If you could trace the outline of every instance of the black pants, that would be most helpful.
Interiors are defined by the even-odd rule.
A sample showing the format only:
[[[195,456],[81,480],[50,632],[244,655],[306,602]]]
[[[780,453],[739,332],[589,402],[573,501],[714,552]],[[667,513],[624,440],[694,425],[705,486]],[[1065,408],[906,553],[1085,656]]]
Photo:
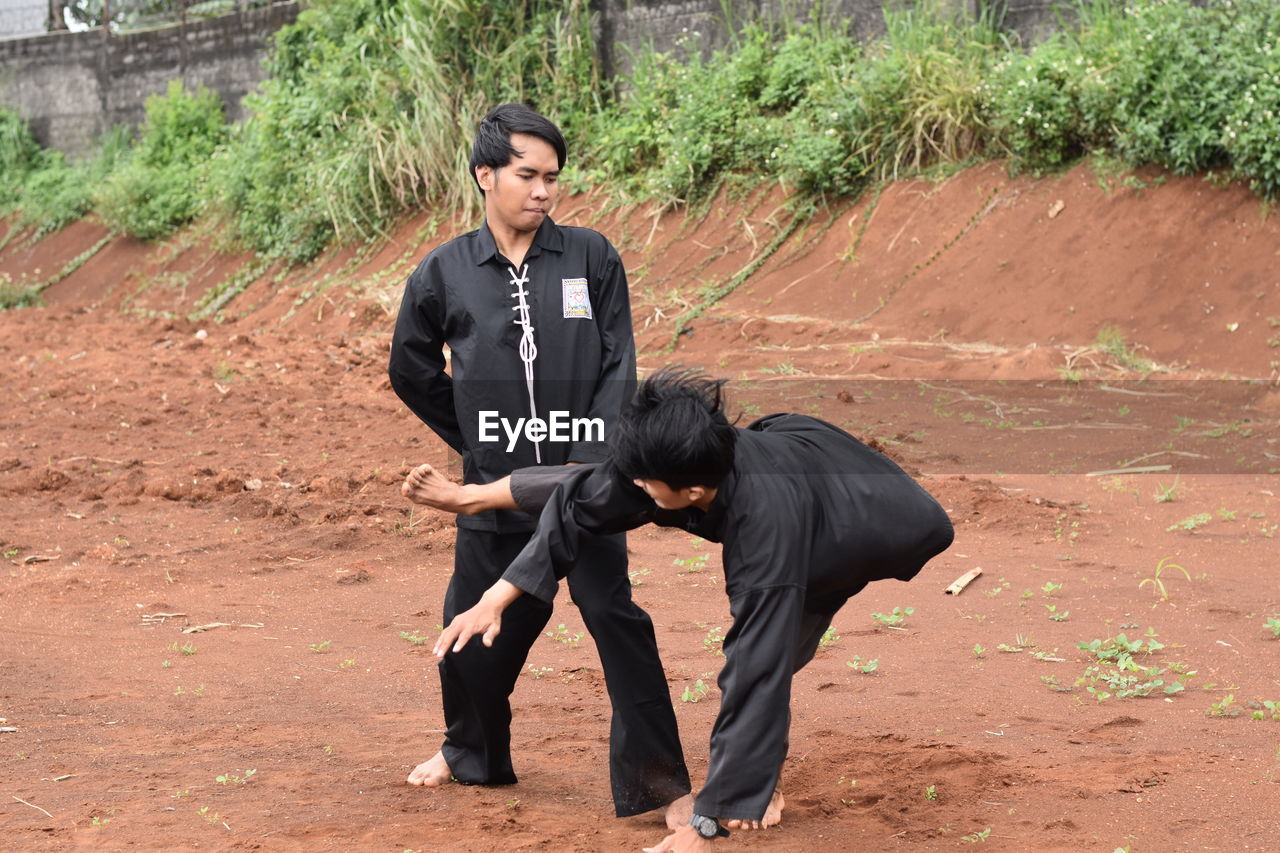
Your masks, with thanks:
[[[653,810],[690,791],[669,691],[649,616],[632,601],[624,535],[593,538],[583,543],[580,560],[568,579],[570,594],[598,648],[613,709],[610,743],[610,774],[616,813],[621,817]],[[529,596],[522,596],[503,613],[501,633],[489,649],[475,636],[460,653],[448,653],[439,664],[446,728],[443,754],[455,779],[468,784],[508,784],[517,782],[510,756],[510,696],[532,645],[549,621],[551,608]],[[529,539],[529,534],[497,534],[458,527],[455,552],[455,570],[445,595],[444,624],[476,603],[486,589],[496,581]]]

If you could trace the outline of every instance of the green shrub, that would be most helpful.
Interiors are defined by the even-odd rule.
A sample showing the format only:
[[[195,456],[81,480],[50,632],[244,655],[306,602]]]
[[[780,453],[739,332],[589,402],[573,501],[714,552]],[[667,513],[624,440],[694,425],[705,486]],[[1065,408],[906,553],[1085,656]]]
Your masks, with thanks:
[[[37,237],[56,231],[89,213],[92,208],[92,197],[94,190],[128,154],[130,137],[128,129],[121,126],[104,136],[91,156],[81,161],[68,164],[59,152],[49,152],[44,166],[31,174],[23,193],[18,224],[25,227],[34,227]]]
[[[220,97],[201,86],[195,93],[186,91],[181,82],[175,80],[170,83],[165,96],[153,95],[146,102],[146,118],[138,144],[130,156],[106,178],[93,195],[95,208],[108,226],[143,239],[159,239],[194,219],[202,207],[202,187],[209,159],[227,135]]]
[[[34,138],[27,123],[14,111],[0,106],[0,210],[8,210],[20,199],[28,175],[42,166],[48,156],[40,147]]]

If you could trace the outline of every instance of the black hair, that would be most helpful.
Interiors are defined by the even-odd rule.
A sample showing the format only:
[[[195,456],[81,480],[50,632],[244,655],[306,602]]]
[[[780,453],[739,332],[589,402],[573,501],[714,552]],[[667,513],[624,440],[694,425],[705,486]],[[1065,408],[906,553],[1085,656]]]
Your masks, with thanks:
[[[627,477],[660,481],[675,490],[696,486],[717,487],[733,467],[736,431],[724,413],[723,379],[712,379],[696,369],[663,368],[640,383],[632,401],[624,406],[611,437],[611,450],[615,464]]]
[[[492,108],[479,123],[473,143],[469,167],[471,175],[479,188],[476,170],[479,166],[487,166],[495,170],[508,165],[517,152],[511,144],[511,135],[516,134],[527,134],[544,140],[556,151],[559,168],[563,169],[567,156],[567,145],[559,128],[551,121],[526,105],[519,103],[508,103]]]

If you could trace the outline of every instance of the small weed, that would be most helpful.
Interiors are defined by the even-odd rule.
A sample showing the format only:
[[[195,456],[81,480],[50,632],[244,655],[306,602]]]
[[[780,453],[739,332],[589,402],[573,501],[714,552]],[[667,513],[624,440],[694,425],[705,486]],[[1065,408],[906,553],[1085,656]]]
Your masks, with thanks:
[[[1154,494],[1154,501],[1158,503],[1173,502],[1176,498],[1179,477],[1175,475],[1174,481],[1167,487],[1161,482],[1157,481],[1157,488]]]
[[[980,658],[984,656],[986,649],[979,644],[975,643],[972,651],[975,656]]]
[[[1231,707],[1234,703],[1234,694],[1228,694],[1219,701],[1212,703],[1206,713],[1210,716],[1221,717],[1231,717],[1238,716],[1240,711]]]
[[[527,668],[527,670],[535,679],[539,680],[544,676],[553,672],[553,668],[549,666],[534,667],[531,663]]]
[[[309,648],[314,652],[320,653],[325,651],[331,643],[331,640],[326,640],[321,642],[309,644]]]
[[[1041,591],[1044,595],[1049,596],[1062,589],[1062,584],[1055,584],[1050,581],[1048,581],[1042,586]]]
[[[1002,592],[1011,588],[1011,584],[1004,579],[1001,578],[993,589],[984,592],[985,596],[994,598],[1002,593]]]
[[[694,557],[686,558],[674,558],[673,565],[682,568],[682,574],[702,572],[705,568],[710,556],[709,552]]]
[[[193,644],[188,642],[181,645],[178,649],[183,655],[192,656],[197,653],[197,647]]]
[[[207,805],[198,809],[198,814],[210,823],[217,823],[222,821],[222,817],[219,813],[211,811]]]
[[[420,635],[415,631],[411,632],[400,632],[399,637],[413,644],[418,645],[428,644],[429,638]]]
[[[1280,720],[1280,701],[1264,700],[1260,702],[1250,702],[1249,705],[1255,709],[1252,714],[1252,719],[1257,720],[1263,720],[1269,718],[1272,720]]]
[[[936,801],[938,798],[935,785],[929,785],[924,790],[924,799],[931,801]]]
[[[1060,622],[1067,621],[1069,617],[1069,611],[1065,611],[1058,612],[1056,605],[1044,605],[1048,613],[1048,618],[1053,621]]]
[[[631,586],[636,587],[643,585],[643,577],[648,575],[652,572],[648,569],[644,569],[642,570],[634,570],[628,572],[628,576]]]
[[[905,622],[906,618],[914,613],[914,607],[909,607],[903,608],[895,606],[891,612],[887,614],[883,613],[872,613],[871,616],[878,624],[884,627],[894,628],[899,627]]]
[[[704,649],[709,652],[716,655],[723,656],[722,645],[723,647],[724,633],[723,628],[717,626],[709,629],[703,641]]]
[[[870,674],[875,672],[878,668],[878,659],[863,660],[860,656],[855,655],[852,661],[847,661],[847,666],[856,670],[864,674]]]
[[[1096,348],[1109,355],[1122,367],[1142,373],[1150,373],[1154,368],[1154,364],[1148,360],[1138,356],[1134,347],[1126,342],[1120,329],[1113,325],[1105,325],[1098,331],[1095,342]]]
[[[1058,681],[1056,675],[1045,675],[1040,677],[1042,682],[1052,690],[1059,692],[1071,692],[1072,688],[1061,685]]]
[[[1183,530],[1192,532],[1211,521],[1211,517],[1209,513],[1198,513],[1187,518],[1168,527],[1167,531]]]
[[[215,779],[219,784],[228,785],[246,785],[256,773],[256,769],[251,769],[244,772],[244,777],[229,773],[217,776]]]
[[[828,648],[835,644],[841,637],[835,633],[834,626],[829,625],[822,636],[819,641],[819,647],[823,649]]]
[[[344,659],[339,665],[339,669],[343,670],[353,668],[356,663],[355,659]]]
[[[1218,516],[1224,520],[1230,521],[1236,519],[1236,515],[1235,511],[1228,509],[1224,507],[1220,507],[1217,511]]]
[[[1280,615],[1276,615],[1268,618],[1265,623],[1264,627],[1270,630],[1275,638],[1280,638]]]
[[[707,696],[710,690],[709,686],[705,684],[702,679],[697,679],[693,684],[685,687],[681,696],[681,701],[687,703],[697,703]]]
[[[991,833],[991,829],[988,827],[981,831],[968,835],[961,836],[961,841],[968,843],[972,843],[985,842]]]
[[[547,637],[571,647],[577,647],[584,634],[582,631],[571,633],[563,623],[561,623],[545,634]]]
[[[1166,556],[1158,562],[1153,576],[1142,580],[1139,585],[1139,589],[1148,584],[1158,591],[1163,601],[1168,599],[1168,592],[1161,576],[1165,569],[1175,569],[1181,572],[1189,582],[1191,577],[1188,571],[1180,565],[1169,562],[1172,558]]]
[[[6,558],[11,558],[16,556],[20,553],[20,549],[16,548],[12,548],[4,550],[3,555]]]

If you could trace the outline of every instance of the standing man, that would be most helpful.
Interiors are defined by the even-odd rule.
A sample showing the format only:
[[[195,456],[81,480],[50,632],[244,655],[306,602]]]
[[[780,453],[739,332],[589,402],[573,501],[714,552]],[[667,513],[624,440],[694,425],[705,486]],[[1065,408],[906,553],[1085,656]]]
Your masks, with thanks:
[[[495,107],[479,123],[469,166],[486,203],[483,226],[432,251],[408,278],[393,338],[389,370],[392,386],[405,404],[462,457],[464,483],[490,483],[526,466],[598,462],[607,457],[606,435],[635,386],[635,352],[625,272],[617,252],[601,234],[584,228],[559,226],[551,220],[567,151],[563,137],[555,124],[521,103]],[[613,710],[610,744],[611,783],[617,816],[629,816],[667,805],[668,825],[686,823],[691,812],[690,784],[650,617],[632,601],[624,534],[587,539],[580,559],[593,570],[576,573],[569,590],[599,651]],[[549,620],[552,606],[529,595],[507,612],[501,640],[488,647],[477,640],[439,663],[446,732],[441,750],[410,773],[408,783],[436,787],[453,779],[470,784],[516,783],[510,755],[510,696],[530,648]],[[444,601],[444,623],[474,606],[529,541],[537,520],[522,513],[499,510],[458,518],[454,571]],[[447,374],[443,345],[451,354]]]

